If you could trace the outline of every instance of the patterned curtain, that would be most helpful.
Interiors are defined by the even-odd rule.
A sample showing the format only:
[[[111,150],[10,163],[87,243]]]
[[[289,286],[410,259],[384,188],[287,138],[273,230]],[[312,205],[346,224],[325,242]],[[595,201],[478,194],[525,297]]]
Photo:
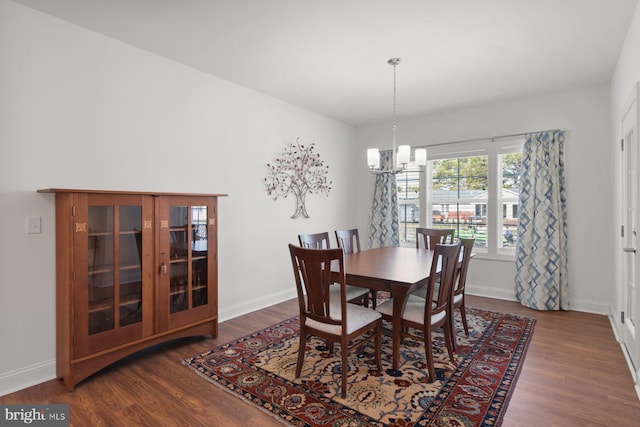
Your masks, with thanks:
[[[527,135],[523,151],[519,216],[517,233],[515,290],[517,299],[525,306],[540,310],[569,310],[569,302],[567,267],[567,246],[566,203],[563,152],[564,133],[560,131],[549,131]]]
[[[376,180],[373,199],[372,211],[369,234],[369,248],[399,245],[399,222],[397,192],[396,175],[391,173],[376,174]],[[393,154],[391,150],[380,151],[380,167],[385,170],[393,169]]]

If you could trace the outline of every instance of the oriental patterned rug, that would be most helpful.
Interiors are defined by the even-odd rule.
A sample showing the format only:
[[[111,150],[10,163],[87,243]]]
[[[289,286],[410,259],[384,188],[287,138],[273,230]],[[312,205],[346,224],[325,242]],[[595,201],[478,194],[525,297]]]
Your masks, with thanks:
[[[316,338],[309,340],[301,376],[295,380],[295,369],[299,338],[299,319],[295,317],[204,353],[182,361],[203,378],[270,414],[287,426],[373,426],[499,426],[516,383],[534,327],[535,319],[519,316],[467,308],[470,333],[468,338],[459,326],[455,364],[449,361],[442,332],[433,336],[436,380],[429,384],[423,343],[406,338],[401,347],[400,369],[396,372],[391,369],[391,348],[390,325],[385,323],[383,346],[383,373],[376,370],[372,342],[350,352],[348,394],[346,400],[340,397],[340,345],[335,346],[334,355],[329,355],[324,341]]]

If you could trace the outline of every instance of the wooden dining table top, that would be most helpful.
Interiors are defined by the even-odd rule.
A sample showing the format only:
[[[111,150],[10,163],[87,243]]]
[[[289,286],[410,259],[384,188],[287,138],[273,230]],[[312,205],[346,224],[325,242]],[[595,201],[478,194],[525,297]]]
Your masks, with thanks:
[[[428,282],[434,251],[430,250],[405,247],[382,247],[351,254],[345,254],[344,259],[347,283],[353,285],[367,287],[371,289],[405,293],[413,289],[423,286]]]

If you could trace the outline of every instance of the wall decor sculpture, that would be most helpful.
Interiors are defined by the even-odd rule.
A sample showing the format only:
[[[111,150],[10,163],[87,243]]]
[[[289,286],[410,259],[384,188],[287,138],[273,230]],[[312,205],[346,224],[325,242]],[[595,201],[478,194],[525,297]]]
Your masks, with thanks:
[[[298,137],[295,143],[291,143],[283,149],[280,155],[273,162],[267,164],[268,171],[265,183],[268,194],[276,200],[280,197],[286,198],[290,193],[295,196],[296,207],[291,219],[300,217],[309,218],[305,204],[306,193],[315,194],[323,193],[328,196],[332,182],[327,179],[329,166],[324,163],[319,154],[314,153],[315,143],[308,145],[301,144]]]

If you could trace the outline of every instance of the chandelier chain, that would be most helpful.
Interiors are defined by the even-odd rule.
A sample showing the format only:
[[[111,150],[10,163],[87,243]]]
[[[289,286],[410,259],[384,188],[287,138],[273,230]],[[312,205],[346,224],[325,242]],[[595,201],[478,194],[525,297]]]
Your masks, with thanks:
[[[393,148],[395,152],[396,146],[397,121],[397,104],[396,99],[397,101],[396,78],[396,67],[398,62],[392,62],[394,72],[393,73],[393,130]]]

